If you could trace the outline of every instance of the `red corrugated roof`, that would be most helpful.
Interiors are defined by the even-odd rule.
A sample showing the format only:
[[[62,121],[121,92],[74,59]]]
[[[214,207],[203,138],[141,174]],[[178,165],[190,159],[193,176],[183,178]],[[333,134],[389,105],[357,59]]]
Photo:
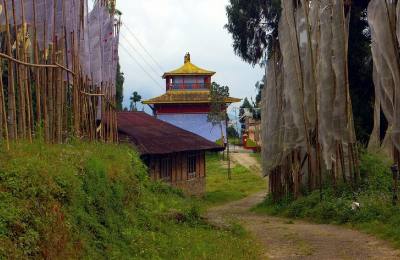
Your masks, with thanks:
[[[143,112],[120,112],[118,115],[118,130],[121,141],[128,140],[134,144],[142,155],[158,155],[189,151],[220,151],[224,148],[193,133],[182,129],[160,120]]]

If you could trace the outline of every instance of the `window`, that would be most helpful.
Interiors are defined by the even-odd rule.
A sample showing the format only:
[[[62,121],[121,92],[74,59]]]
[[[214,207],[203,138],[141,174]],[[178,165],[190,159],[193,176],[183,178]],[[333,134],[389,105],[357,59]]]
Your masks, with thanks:
[[[187,166],[188,180],[196,178],[196,154],[189,154],[188,157],[187,162]]]
[[[161,162],[160,169],[161,167],[160,176],[162,180],[170,182],[172,179],[172,162],[171,158],[164,158],[160,160],[162,161]]]

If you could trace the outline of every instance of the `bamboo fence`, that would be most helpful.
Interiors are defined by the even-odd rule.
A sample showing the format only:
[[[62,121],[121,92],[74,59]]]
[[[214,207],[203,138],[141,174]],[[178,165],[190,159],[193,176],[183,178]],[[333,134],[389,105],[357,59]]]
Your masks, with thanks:
[[[1,24],[0,39],[0,141],[9,148],[10,143],[22,140],[31,141],[36,138],[42,138],[49,143],[62,143],[73,137],[91,140],[101,140],[107,142],[117,142],[116,110],[115,101],[115,82],[104,82],[96,85],[91,83],[91,77],[82,70],[81,59],[79,51],[81,43],[78,39],[78,33],[67,29],[65,6],[67,0],[58,1],[46,0],[54,4],[53,17],[45,17],[45,24],[38,24],[37,19],[37,0],[31,0],[32,6],[28,7],[23,0],[0,0],[4,24]],[[79,0],[74,2],[80,6],[79,27],[83,28],[84,11],[87,1]],[[115,1],[101,1],[101,5],[109,7],[113,16]],[[33,13],[33,20],[29,24],[25,22],[26,7]],[[56,9],[58,4],[62,4],[62,24]],[[120,22],[114,24],[114,35],[119,34]],[[46,24],[53,22],[53,31],[48,32]],[[39,39],[38,30],[44,38]],[[55,30],[61,30],[61,34],[56,34]],[[16,6],[23,9],[16,11]],[[97,111],[101,111],[100,118]],[[22,15],[17,18],[17,13]]]

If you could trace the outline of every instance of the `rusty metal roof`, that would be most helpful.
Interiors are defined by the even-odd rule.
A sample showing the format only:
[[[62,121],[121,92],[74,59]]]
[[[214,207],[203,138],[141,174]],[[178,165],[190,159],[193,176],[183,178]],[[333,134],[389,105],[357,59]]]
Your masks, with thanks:
[[[224,148],[193,133],[182,129],[160,120],[143,112],[120,112],[117,117],[118,125],[119,138],[122,142],[126,141],[134,144],[142,155],[160,155],[180,152],[199,151],[222,151]]]

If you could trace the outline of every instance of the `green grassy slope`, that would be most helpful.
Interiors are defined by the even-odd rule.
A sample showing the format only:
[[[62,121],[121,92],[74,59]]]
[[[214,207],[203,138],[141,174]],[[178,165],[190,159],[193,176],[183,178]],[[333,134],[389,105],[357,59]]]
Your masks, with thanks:
[[[0,147],[0,258],[57,258],[66,259],[75,258],[102,259],[106,258],[125,259],[253,259],[258,256],[257,250],[245,233],[238,229],[222,230],[211,227],[201,219],[199,211],[202,202],[185,197],[179,192],[159,183],[152,183],[148,180],[146,172],[136,153],[129,148],[111,145],[78,143],[63,145],[46,145],[41,143],[16,145],[9,152]]]

